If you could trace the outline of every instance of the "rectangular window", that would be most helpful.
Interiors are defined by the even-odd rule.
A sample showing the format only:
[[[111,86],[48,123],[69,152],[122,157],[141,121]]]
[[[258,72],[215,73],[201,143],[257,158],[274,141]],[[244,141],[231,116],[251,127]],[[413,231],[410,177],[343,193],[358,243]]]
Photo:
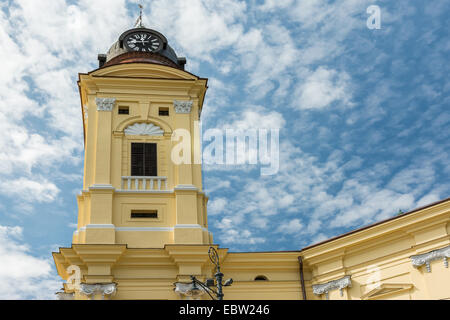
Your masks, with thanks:
[[[157,176],[157,143],[131,143],[131,176]]]
[[[131,214],[131,218],[145,218],[154,219],[158,217],[157,210],[132,210]]]
[[[122,114],[127,115],[129,114],[129,107],[127,106],[119,106],[118,113],[118,114]]]
[[[159,116],[169,116],[169,108],[159,108]]]

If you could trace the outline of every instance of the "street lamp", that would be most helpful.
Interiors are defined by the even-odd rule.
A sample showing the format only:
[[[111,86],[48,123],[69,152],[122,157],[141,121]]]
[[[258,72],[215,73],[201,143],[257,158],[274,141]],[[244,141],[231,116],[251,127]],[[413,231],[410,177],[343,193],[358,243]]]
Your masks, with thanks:
[[[218,300],[223,300],[224,295],[223,292],[223,286],[230,286],[234,282],[231,278],[227,280],[223,284],[223,278],[224,274],[220,270],[220,264],[219,257],[217,251],[214,247],[209,247],[208,254],[211,261],[216,267],[216,271],[215,276],[216,280],[214,283],[214,279],[207,279],[205,283],[200,282],[195,276],[191,276],[193,284],[197,284],[204,289],[213,300],[217,300],[211,295],[211,293],[215,295]],[[214,285],[216,281],[217,291],[210,288]]]

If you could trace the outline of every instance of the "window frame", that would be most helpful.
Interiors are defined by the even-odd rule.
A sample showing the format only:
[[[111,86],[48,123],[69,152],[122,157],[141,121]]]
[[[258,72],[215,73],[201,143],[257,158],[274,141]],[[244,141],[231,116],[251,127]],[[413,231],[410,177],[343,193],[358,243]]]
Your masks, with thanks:
[[[131,142],[130,149],[130,161],[129,165],[130,171],[130,176],[154,177],[158,177],[158,144],[154,142]],[[146,146],[150,146],[150,145],[154,146],[154,152],[149,150],[147,155],[152,155],[154,161],[154,165],[146,166]],[[137,152],[132,150],[134,150],[133,145],[143,145],[142,160],[133,158],[135,157]],[[134,165],[137,161],[142,167],[142,174],[136,174],[136,168],[139,165]],[[155,174],[149,174],[153,172]],[[152,172],[147,172],[147,170],[150,171]]]

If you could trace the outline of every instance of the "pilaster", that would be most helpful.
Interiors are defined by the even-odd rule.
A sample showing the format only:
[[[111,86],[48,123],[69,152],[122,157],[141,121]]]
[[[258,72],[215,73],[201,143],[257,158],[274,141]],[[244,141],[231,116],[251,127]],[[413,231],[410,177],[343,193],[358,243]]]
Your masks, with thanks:
[[[97,118],[97,125],[96,123],[97,131],[96,148],[95,157],[95,169],[94,184],[111,184],[111,149],[112,111],[114,108],[116,102],[116,98],[96,98],[97,110],[98,111]]]
[[[169,255],[172,261],[177,265],[178,269],[177,282],[189,283],[191,280],[190,276],[196,276],[200,277],[205,276],[205,272],[204,267],[209,263],[209,259],[208,252],[210,245],[166,245],[165,250]]]

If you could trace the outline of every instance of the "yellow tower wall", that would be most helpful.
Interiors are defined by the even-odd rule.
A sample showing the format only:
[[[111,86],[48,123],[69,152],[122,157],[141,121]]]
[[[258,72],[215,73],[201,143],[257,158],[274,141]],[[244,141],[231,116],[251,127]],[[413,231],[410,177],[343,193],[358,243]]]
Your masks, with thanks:
[[[143,248],[161,248],[166,244],[203,244],[212,242],[212,238],[207,229],[206,208],[207,198],[202,191],[201,165],[193,162],[198,158],[199,149],[198,123],[206,88],[207,81],[184,71],[165,66],[150,64],[128,64],[113,66],[97,70],[88,74],[80,74],[79,84],[82,104],[85,133],[85,169],[83,190],[77,199],[79,211],[78,226],[73,238],[73,244],[126,244],[130,247]],[[154,143],[157,147],[157,178],[151,180],[131,176],[131,143]],[[176,130],[189,133],[190,149],[186,149],[190,155],[187,163],[175,164],[171,158],[172,149],[181,142],[171,139]],[[131,218],[131,210],[158,210],[158,219]],[[143,124],[155,127],[163,133],[147,134],[134,130],[132,134],[126,131]],[[177,111],[175,101],[190,102],[189,110]],[[159,108],[169,109],[169,116],[159,115]],[[129,108],[129,114],[119,114],[118,110],[125,107]],[[98,99],[107,99],[106,108],[102,106]]]

